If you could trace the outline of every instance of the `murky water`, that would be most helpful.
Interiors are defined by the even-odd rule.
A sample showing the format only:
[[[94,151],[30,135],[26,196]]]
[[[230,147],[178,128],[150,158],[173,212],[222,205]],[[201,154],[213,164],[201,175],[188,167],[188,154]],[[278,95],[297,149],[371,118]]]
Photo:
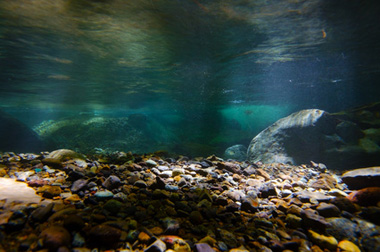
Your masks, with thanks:
[[[114,1],[56,0],[5,0],[0,2],[0,108],[12,115],[40,134],[56,135],[55,145],[46,148],[67,147],[87,151],[96,147],[144,152],[165,149],[179,153],[197,155],[220,153],[228,146],[239,143],[246,144],[259,132],[278,119],[300,109],[317,108],[333,112],[379,100],[380,54],[380,27],[377,17],[380,9],[377,1],[324,1],[320,0],[300,1],[287,0],[269,1],[260,0],[224,1],[186,0],[176,1],[166,0]],[[129,120],[129,124],[135,124],[130,131],[135,138],[121,144],[110,144],[127,138],[120,130],[123,125],[115,121],[101,124],[109,130],[94,132],[93,118],[127,118],[131,115],[141,115]],[[83,131],[75,132],[76,125],[88,125],[89,136],[84,137]],[[77,142],[83,138],[83,145],[67,144],[67,141]],[[64,130],[57,129],[64,124],[72,126]],[[99,138],[99,134],[109,138]]]

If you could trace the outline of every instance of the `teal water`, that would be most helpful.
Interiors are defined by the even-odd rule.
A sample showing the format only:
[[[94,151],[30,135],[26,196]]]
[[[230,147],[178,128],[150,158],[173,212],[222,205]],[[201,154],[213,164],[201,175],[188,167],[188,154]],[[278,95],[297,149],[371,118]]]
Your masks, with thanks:
[[[377,19],[380,4],[375,1],[332,1],[312,0],[308,1],[280,0],[275,1],[253,0],[234,1],[178,0],[144,0],[138,1],[106,0],[40,0],[36,1],[18,0],[5,0],[0,2],[0,108],[40,134],[50,130],[50,140],[55,137],[54,144],[48,144],[46,148],[68,147],[83,151],[99,148],[114,150],[145,152],[163,149],[187,155],[222,154],[225,148],[235,144],[247,144],[255,135],[278,119],[300,109],[317,108],[335,112],[379,100],[380,54],[380,25]],[[102,118],[123,118],[110,124],[103,122],[102,126],[91,123]],[[120,122],[132,115],[141,115],[129,120],[130,128]],[[72,126],[62,130],[52,130],[65,123]],[[108,130],[96,131],[96,127],[106,127]],[[125,140],[131,133],[135,138]],[[2,151],[9,151],[6,147],[2,146]]]

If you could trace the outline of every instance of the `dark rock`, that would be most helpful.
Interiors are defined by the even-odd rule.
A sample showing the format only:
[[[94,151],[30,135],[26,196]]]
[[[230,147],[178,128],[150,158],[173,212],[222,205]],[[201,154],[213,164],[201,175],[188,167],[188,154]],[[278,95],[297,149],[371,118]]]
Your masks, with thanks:
[[[348,199],[344,197],[338,197],[330,200],[329,202],[337,206],[342,212],[345,211],[351,213],[353,213],[357,211],[357,210],[354,204]]]
[[[37,133],[24,124],[4,111],[0,110],[0,150],[2,151],[33,152],[38,152],[44,150],[44,145]]]
[[[355,242],[359,236],[360,235],[360,231],[357,224],[354,222],[348,219],[340,217],[336,218],[327,218],[326,221],[330,224],[326,229],[326,233],[329,235],[333,236],[338,240],[349,240]]]
[[[369,187],[351,193],[347,198],[352,202],[362,206],[376,206],[380,200],[380,187]]]
[[[302,210],[301,212],[301,216],[303,221],[303,225],[307,228],[312,228],[320,231],[324,231],[329,225],[329,223],[323,217],[316,214],[311,211],[307,210]]]
[[[64,228],[59,226],[51,226],[42,231],[41,235],[40,233],[40,238],[42,239],[44,247],[50,249],[48,250],[54,251],[58,250],[58,248],[66,246],[66,247],[70,246],[71,241],[71,237],[69,232]]]
[[[110,226],[101,224],[94,227],[89,231],[89,240],[92,245],[107,248],[112,248],[116,247],[119,241],[121,234],[121,230],[118,229]]]
[[[270,196],[277,196],[277,192],[276,188],[273,183],[264,183],[259,189],[259,196],[262,198],[268,198]]]
[[[65,216],[63,220],[63,224],[66,229],[70,231],[78,231],[82,230],[82,229],[85,225],[85,223],[83,219],[79,216],[75,214],[72,214]]]
[[[331,217],[336,217],[340,216],[340,211],[338,207],[333,204],[329,203],[327,203],[321,202],[316,209],[320,215],[326,218]]]
[[[86,186],[88,182],[88,180],[84,179],[79,179],[77,180],[73,183],[71,187],[71,191],[74,193],[76,193],[86,188]]]
[[[360,217],[364,219],[368,220],[373,223],[380,226],[380,209],[379,207],[375,207],[371,206],[369,207],[364,207],[362,208],[360,213],[359,214]]]
[[[117,188],[121,185],[121,181],[120,178],[114,175],[110,175],[103,183],[103,186],[109,190],[111,190]]]
[[[368,168],[364,168],[352,170],[344,173],[341,178],[343,182],[347,184],[348,188],[352,190],[356,190],[361,189],[367,187],[375,187],[380,185],[380,167],[370,167]]]
[[[242,161],[246,160],[247,156],[247,147],[243,146],[245,145],[238,144],[230,147],[225,150],[224,154],[224,158],[227,159],[232,159],[238,161]]]
[[[30,217],[32,221],[39,222],[43,222],[47,220],[50,216],[52,214],[52,210],[54,205],[54,203],[51,203],[46,206],[41,206],[37,208],[31,213]]]
[[[9,232],[17,231],[21,230],[24,226],[27,220],[27,215],[24,211],[20,210],[14,212],[13,213],[6,224],[6,231]]]
[[[110,199],[104,204],[103,209],[107,210],[109,212],[114,215],[116,215],[120,210],[122,206],[122,203],[119,201],[114,199]]]
[[[218,162],[217,165],[218,169],[230,171],[229,172],[240,174],[241,172],[241,168],[238,164],[231,162]]]

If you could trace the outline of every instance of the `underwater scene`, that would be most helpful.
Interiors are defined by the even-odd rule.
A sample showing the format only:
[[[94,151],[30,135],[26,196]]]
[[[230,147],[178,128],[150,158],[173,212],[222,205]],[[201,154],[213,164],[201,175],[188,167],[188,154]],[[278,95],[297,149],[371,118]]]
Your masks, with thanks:
[[[311,251],[380,252],[380,42],[379,3],[374,0],[272,0],[1,0],[0,5],[0,251],[69,251],[80,252],[113,251],[180,252]]]

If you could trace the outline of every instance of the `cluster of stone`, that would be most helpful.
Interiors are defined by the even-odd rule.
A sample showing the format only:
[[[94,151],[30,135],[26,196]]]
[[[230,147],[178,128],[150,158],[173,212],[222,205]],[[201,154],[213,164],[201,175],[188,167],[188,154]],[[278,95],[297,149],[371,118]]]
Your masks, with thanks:
[[[160,157],[156,155],[135,155],[120,152],[110,157],[89,158],[70,150],[58,150],[50,153],[28,154],[2,153],[0,161],[0,251],[70,251],[79,252],[102,251],[154,251],[201,252],[224,251],[282,251],[286,252],[297,251],[380,251],[380,212],[379,203],[380,188],[373,186],[353,191],[342,181],[342,177],[327,169],[325,165],[311,162],[307,165],[265,164],[224,160],[215,156],[190,160],[184,156],[176,159]],[[29,194],[26,189],[35,190],[39,196],[25,199],[21,196]],[[29,185],[16,190],[15,184]],[[356,176],[360,181],[363,177],[348,174],[351,180]]]

